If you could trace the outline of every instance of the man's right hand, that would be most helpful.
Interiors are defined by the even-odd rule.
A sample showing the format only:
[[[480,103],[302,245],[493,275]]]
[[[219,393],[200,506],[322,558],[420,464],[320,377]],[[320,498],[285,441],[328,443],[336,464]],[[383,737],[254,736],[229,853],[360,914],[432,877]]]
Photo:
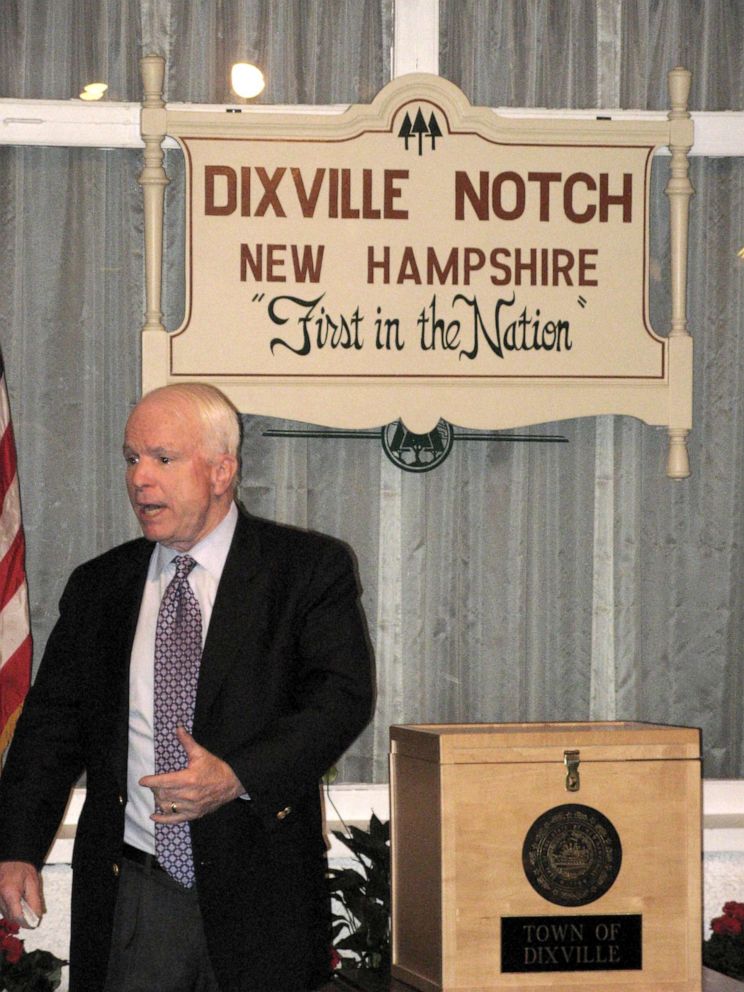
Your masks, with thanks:
[[[23,927],[28,926],[21,904],[21,899],[24,898],[33,912],[41,919],[44,910],[40,876],[34,865],[20,861],[0,861],[0,915],[10,922],[18,924]]]

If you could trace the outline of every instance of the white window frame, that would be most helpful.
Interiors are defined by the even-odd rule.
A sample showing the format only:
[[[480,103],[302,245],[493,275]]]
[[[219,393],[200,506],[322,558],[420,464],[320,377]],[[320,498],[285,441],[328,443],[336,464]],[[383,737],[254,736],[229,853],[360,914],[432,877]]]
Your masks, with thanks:
[[[0,144],[114,148],[143,148],[139,127],[140,103],[113,102],[90,103],[79,99],[61,100],[21,100],[0,98]],[[392,55],[392,76],[396,77],[411,72],[439,73],[439,0],[395,0]],[[744,111],[705,112],[692,111],[695,128],[695,142],[690,155],[715,157],[744,155]],[[503,116],[590,118],[599,116],[635,120],[667,120],[667,113],[625,110],[550,110],[500,107],[493,109]],[[343,112],[347,105],[305,105],[241,106],[243,113],[307,113],[330,114]],[[167,109],[212,112],[227,109],[228,105],[169,103]],[[177,147],[175,141],[167,138],[165,147]]]

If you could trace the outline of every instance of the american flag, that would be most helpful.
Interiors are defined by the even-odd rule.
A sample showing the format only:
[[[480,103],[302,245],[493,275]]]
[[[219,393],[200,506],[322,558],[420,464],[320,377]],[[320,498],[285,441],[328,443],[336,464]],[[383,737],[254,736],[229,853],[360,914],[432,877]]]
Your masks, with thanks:
[[[0,354],[0,761],[11,740],[14,728],[30,684],[32,650],[25,571],[25,543],[22,524],[15,444],[5,379],[4,365]]]

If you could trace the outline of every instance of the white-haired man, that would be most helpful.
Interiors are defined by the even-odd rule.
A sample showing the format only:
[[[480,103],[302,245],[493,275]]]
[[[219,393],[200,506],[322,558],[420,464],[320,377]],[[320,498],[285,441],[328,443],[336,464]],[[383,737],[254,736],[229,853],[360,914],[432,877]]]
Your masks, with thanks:
[[[319,987],[328,973],[330,947],[318,781],[369,720],[372,702],[371,665],[351,557],[337,541],[245,515],[235,502],[240,427],[235,410],[218,390],[201,384],[179,384],[152,391],[141,400],[127,421],[124,444],[127,492],[144,535],[76,569],[62,595],[60,614],[16,732],[0,784],[0,913],[23,923],[22,898],[33,913],[43,915],[39,869],[62,815],[70,787],[85,770],[88,789],[74,848],[70,992],[293,992]]]

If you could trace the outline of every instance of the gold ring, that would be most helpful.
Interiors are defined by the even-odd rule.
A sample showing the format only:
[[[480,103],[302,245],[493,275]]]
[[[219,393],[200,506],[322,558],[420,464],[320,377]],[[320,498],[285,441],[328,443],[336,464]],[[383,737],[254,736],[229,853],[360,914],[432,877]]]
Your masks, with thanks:
[[[177,814],[178,812],[178,808],[175,802],[171,802],[170,810],[171,814]]]

